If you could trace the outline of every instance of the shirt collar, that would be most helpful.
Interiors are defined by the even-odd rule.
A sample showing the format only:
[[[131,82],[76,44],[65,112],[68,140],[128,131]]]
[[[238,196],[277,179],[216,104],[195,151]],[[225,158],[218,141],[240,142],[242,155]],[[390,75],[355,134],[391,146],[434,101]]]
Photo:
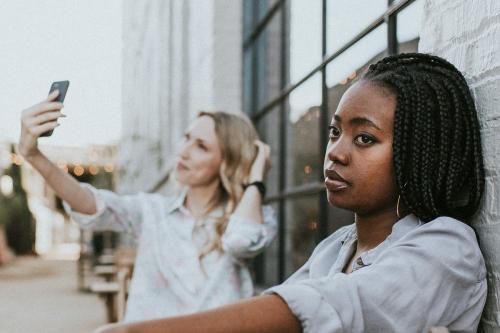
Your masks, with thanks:
[[[389,245],[398,240],[417,227],[423,224],[414,214],[409,214],[402,219],[398,221],[393,225],[391,233],[385,240],[376,247],[362,254],[356,263],[354,264],[355,270],[365,266],[371,265],[373,262]],[[344,243],[350,244],[357,239],[355,223],[353,227],[347,235],[343,242]]]
[[[184,203],[186,195],[187,195],[187,188],[185,188],[181,190],[177,196],[175,196],[173,200],[167,206],[167,213],[169,214],[175,211],[176,210],[181,209]]]
[[[190,215],[189,211],[184,207],[184,204],[188,189],[187,188],[183,188],[170,204],[167,205],[167,214],[170,214],[177,210],[178,210],[185,214]],[[218,218],[223,216],[224,212],[222,208],[221,207],[217,207],[217,208],[213,210],[209,213],[207,217],[214,218]]]

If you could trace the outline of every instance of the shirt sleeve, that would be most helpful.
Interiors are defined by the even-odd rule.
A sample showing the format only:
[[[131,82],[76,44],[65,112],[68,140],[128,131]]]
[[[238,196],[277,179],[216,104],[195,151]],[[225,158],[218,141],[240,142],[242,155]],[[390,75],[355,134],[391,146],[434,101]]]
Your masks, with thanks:
[[[472,231],[458,228],[453,230],[437,226],[432,228],[420,228],[406,236],[383,252],[371,265],[363,267],[348,275],[339,273],[324,277],[287,280],[284,284],[270,289],[265,292],[278,294],[287,304],[296,317],[300,320],[305,333],[330,332],[426,332],[433,326],[446,326],[455,331],[475,333],[486,297],[486,276],[484,262]]]
[[[262,206],[263,223],[258,223],[254,221],[237,216],[231,215],[225,232],[221,240],[224,251],[237,258],[250,258],[255,256],[264,250],[272,241],[276,235],[277,223],[274,211],[271,206]]]
[[[63,201],[63,207],[73,220],[83,228],[99,231],[109,230],[113,231],[130,233],[138,238],[143,221],[142,202],[144,194],[128,195],[119,195],[111,191],[98,189],[86,183],[80,183],[80,185],[91,192],[94,196],[96,203],[97,210],[95,214],[84,214],[74,211],[67,202]]]

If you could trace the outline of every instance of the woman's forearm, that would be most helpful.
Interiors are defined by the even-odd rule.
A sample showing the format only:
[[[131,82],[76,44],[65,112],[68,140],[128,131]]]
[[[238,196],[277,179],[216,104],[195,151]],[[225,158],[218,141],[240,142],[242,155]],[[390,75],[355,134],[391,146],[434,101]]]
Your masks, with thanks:
[[[142,322],[129,324],[120,324],[98,330],[98,333],[176,333],[180,332],[187,333],[231,333],[235,332],[242,333],[298,333],[302,332],[301,324],[289,309],[285,302],[279,296],[273,295],[267,295],[252,298],[235,304],[226,306],[212,310],[191,315]]]
[[[234,214],[240,217],[254,221],[258,223],[263,223],[262,208],[262,200],[261,195],[256,186],[251,186],[246,188],[244,193],[234,212]]]
[[[48,184],[62,200],[66,201],[74,211],[85,214],[94,214],[97,210],[94,196],[91,192],[80,186],[80,184],[72,177],[58,167],[52,162],[42,153],[39,151],[36,153],[24,158],[38,171]]]

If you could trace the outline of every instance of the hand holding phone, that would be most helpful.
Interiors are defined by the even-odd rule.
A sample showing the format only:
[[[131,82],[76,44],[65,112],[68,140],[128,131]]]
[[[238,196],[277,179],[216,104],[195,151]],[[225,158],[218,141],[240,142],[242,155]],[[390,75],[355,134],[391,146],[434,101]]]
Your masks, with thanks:
[[[63,103],[65,98],[66,93],[69,86],[69,81],[65,80],[67,81],[61,81],[53,82],[51,86],[49,92],[49,96],[53,91],[57,90],[59,91],[59,95],[57,97],[54,101],[55,102],[59,102]],[[51,130],[41,134],[40,137],[47,137],[52,135],[53,131],[54,130]]]

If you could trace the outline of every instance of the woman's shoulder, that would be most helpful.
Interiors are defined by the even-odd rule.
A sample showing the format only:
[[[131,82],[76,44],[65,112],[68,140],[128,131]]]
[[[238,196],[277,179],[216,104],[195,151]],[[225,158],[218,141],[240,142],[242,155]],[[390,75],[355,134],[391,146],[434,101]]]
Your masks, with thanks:
[[[485,273],[484,260],[479,246],[477,237],[473,228],[463,222],[448,216],[440,216],[413,229],[400,239],[393,245],[406,247],[410,246],[415,250],[411,252],[419,256],[425,256],[430,260],[439,262],[443,265],[462,269],[465,271],[474,271],[479,276],[478,279],[484,279]]]
[[[425,223],[415,230],[418,233],[425,234],[431,236],[439,236],[448,237],[459,240],[468,242],[477,243],[477,239],[476,234],[473,228],[467,224],[463,222],[452,217],[446,216],[440,216],[430,221]]]

